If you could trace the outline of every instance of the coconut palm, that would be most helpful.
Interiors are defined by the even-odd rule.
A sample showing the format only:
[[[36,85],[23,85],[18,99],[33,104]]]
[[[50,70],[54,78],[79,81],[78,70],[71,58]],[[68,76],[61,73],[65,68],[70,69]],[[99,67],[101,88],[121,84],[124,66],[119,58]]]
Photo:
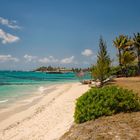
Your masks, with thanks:
[[[121,62],[124,67],[127,68],[127,66],[132,65],[133,64],[136,57],[135,53],[132,51],[124,51],[122,55],[122,57]]]
[[[127,50],[129,50],[132,45],[132,42],[130,38],[127,37],[129,36],[119,35],[121,36],[117,37],[116,38],[113,42],[114,46],[118,49],[119,61],[119,65],[122,66],[122,62],[121,64],[122,58],[122,53]]]
[[[137,52],[138,65],[139,73],[140,75],[140,33],[136,33],[138,34],[134,34],[133,43],[135,48]]]

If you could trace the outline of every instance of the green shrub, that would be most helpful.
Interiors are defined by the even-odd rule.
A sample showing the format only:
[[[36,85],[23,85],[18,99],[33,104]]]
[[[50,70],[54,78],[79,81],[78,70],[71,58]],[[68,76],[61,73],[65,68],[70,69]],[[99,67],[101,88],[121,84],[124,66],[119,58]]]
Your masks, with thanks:
[[[119,66],[112,66],[110,70],[110,75],[121,75],[121,67]]]
[[[102,116],[107,116],[121,112],[127,112],[140,111],[140,98],[130,90],[124,89],[114,86],[105,86],[107,87],[99,88],[95,88],[90,90],[80,97],[77,100],[74,117],[76,123],[81,123],[90,120],[95,119]]]
[[[138,73],[138,67],[136,66],[131,66],[127,68],[127,75],[130,76],[136,76]]]

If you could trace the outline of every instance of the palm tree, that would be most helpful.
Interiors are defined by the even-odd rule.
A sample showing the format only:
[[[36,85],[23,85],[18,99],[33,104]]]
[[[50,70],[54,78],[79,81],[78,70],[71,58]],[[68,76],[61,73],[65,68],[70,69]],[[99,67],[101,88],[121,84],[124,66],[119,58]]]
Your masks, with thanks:
[[[128,75],[127,71],[128,71],[129,66],[132,66],[136,57],[136,54],[132,51],[124,51],[122,55],[122,59],[121,62],[123,66],[126,77]]]
[[[133,43],[135,48],[137,52],[138,66],[138,71],[140,75],[140,33],[136,33],[138,34],[134,34]]]
[[[127,37],[129,36],[121,35],[119,37],[115,37],[117,38],[113,41],[114,46],[118,49],[119,61],[119,65],[122,66],[122,55],[124,51],[129,50],[132,45],[132,42],[130,38]]]
[[[134,64],[133,63],[136,57],[134,52],[130,51],[124,51],[122,55],[122,59],[121,62],[126,68],[127,66],[128,65]]]

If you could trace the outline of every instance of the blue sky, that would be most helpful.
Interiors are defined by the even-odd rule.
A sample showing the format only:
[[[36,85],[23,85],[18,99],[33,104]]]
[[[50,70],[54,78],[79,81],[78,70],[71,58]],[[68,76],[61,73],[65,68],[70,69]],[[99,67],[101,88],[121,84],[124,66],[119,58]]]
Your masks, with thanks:
[[[87,67],[96,62],[96,56],[98,49],[99,38],[101,34],[106,41],[109,53],[112,58],[116,58],[116,50],[112,42],[113,39],[120,34],[133,35],[133,33],[140,31],[140,7],[139,9],[140,1],[138,0],[94,0],[1,0],[0,9],[0,69],[29,70],[33,69],[40,66],[46,66],[50,65],[55,66],[78,67]]]

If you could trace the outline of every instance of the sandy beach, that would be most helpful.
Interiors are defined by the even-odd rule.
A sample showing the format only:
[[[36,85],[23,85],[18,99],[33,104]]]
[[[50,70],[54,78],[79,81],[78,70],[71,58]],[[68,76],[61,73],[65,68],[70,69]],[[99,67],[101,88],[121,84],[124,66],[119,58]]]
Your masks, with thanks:
[[[55,140],[62,136],[70,127],[73,123],[73,118],[75,103],[76,99],[89,89],[88,85],[82,85],[79,83],[66,83],[68,84],[63,84],[55,85],[55,90],[52,91],[47,94],[45,90],[43,94],[43,98],[38,97],[38,102],[37,100],[29,106],[19,108],[18,107],[18,104],[13,107],[17,109],[21,111],[16,111],[16,109],[15,110],[15,112],[10,114],[9,116],[7,112],[8,117],[6,116],[5,115],[6,119],[1,119],[0,124],[0,140]]]

